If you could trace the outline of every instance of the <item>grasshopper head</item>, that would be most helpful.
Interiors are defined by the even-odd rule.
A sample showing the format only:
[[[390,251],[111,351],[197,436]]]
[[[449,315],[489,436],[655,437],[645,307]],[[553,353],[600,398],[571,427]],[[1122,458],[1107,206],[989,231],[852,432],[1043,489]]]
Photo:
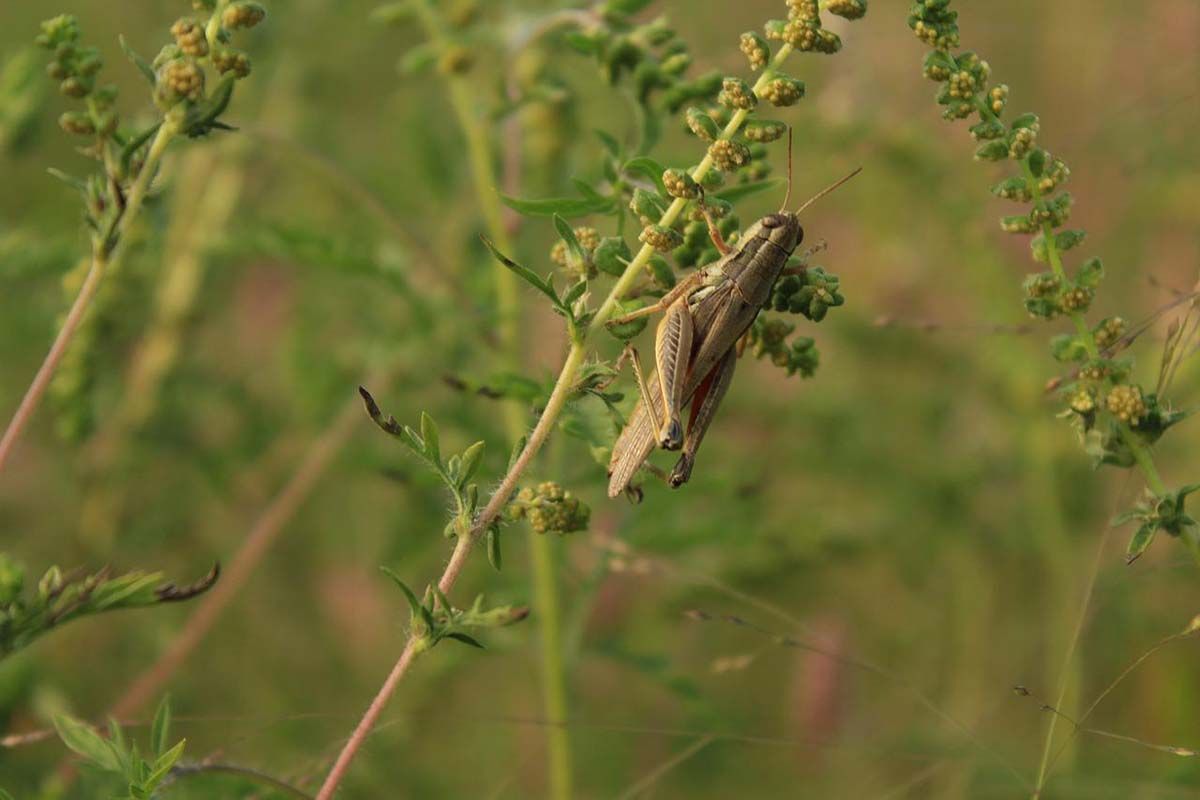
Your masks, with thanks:
[[[798,214],[786,211],[781,211],[767,216],[760,221],[761,227],[760,235],[786,252],[791,253],[803,240],[804,232],[799,220]]]

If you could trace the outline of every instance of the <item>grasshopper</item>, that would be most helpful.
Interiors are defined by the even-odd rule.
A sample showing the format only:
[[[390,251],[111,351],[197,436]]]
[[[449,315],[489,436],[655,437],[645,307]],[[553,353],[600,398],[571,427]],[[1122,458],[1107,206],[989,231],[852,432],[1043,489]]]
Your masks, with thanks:
[[[817,194],[794,212],[786,211],[787,195],[780,210],[755,222],[738,240],[737,249],[731,251],[709,221],[711,236],[723,257],[700,269],[674,287],[656,303],[609,322],[613,326],[658,313],[664,314],[655,334],[656,387],[652,390],[644,375],[636,350],[630,349],[641,398],[614,445],[608,469],[610,499],[622,494],[655,447],[683,451],[666,480],[675,489],[689,480],[699,447],[729,386],[740,350],[739,343],[767,302],[778,278],[801,270],[787,268],[787,262],[804,238],[799,216],[808,206],[858,174],[859,169]],[[691,407],[686,432],[680,419],[683,409]]]

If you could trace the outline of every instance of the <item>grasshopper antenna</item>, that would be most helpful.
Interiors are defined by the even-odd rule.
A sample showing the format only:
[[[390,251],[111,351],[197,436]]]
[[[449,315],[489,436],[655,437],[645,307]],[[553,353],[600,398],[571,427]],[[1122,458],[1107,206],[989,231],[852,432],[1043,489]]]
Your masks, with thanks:
[[[793,161],[793,129],[789,124],[788,129],[787,173],[787,184],[785,196],[779,212],[783,212],[788,206],[792,189]]]
[[[863,167],[858,167],[850,173],[819,192],[799,207],[794,213],[798,215],[818,200],[829,194],[862,172]]]

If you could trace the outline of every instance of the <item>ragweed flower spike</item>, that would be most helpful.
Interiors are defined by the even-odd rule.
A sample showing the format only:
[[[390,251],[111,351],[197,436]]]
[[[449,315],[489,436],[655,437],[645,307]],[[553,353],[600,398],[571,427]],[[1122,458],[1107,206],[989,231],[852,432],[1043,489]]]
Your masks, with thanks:
[[[56,396],[78,409],[86,403],[74,402],[92,383],[78,370],[54,380],[67,354],[76,365],[85,364],[94,336],[76,336],[108,269],[123,258],[130,227],[139,216],[168,145],[179,136],[199,137],[228,127],[220,120],[232,97],[234,81],[249,74],[249,61],[244,54],[222,49],[234,29],[251,27],[263,21],[265,10],[258,3],[194,0],[193,7],[208,17],[184,17],[170,26],[171,40],[150,64],[122,41],[125,52],[152,88],[151,95],[159,117],[146,128],[122,128],[117,105],[117,85],[99,82],[103,63],[96,48],[82,46],[80,27],[75,17],[63,15],[44,21],[36,43],[52,55],[47,71],[65,97],[83,101],[83,107],[65,112],[58,123],[69,134],[90,139],[89,146],[80,150],[100,164],[95,174],[81,180],[54,171],[81,194],[91,241],[91,264],[82,280],[70,282],[78,291],[53,345],[0,440],[0,469],[14,444],[53,381]],[[85,434],[90,425],[70,422],[62,426],[74,436]]]
[[[1153,500],[1125,518],[1144,522],[1129,543],[1128,557],[1131,562],[1148,546],[1155,529],[1183,539],[1200,562],[1200,527],[1181,509],[1188,490],[1170,491],[1158,473],[1149,447],[1171,426],[1187,415],[1167,409],[1156,393],[1146,392],[1130,380],[1130,360],[1108,360],[1126,332],[1123,319],[1113,316],[1094,326],[1086,319],[1105,271],[1099,258],[1088,259],[1072,270],[1067,263],[1067,252],[1085,243],[1085,231],[1065,229],[1073,206],[1072,194],[1061,190],[1071,174],[1065,162],[1043,148],[1039,117],[1029,112],[1006,120],[1011,92],[1006,84],[992,84],[988,63],[973,51],[954,52],[959,46],[958,13],[950,8],[952,0],[915,0],[907,22],[918,38],[932,48],[923,61],[923,76],[939,84],[936,100],[948,120],[976,118],[969,131],[978,143],[974,154],[977,160],[1012,163],[1015,172],[991,188],[994,195],[1029,207],[1025,213],[1004,216],[999,222],[1003,232],[1029,236],[1032,259],[1049,265],[1049,269],[1029,276],[1024,282],[1025,306],[1030,315],[1048,320],[1063,317],[1071,321],[1074,332],[1053,337],[1050,350],[1056,360],[1079,365],[1070,378],[1053,381],[1065,404],[1064,416],[1072,421],[1094,463],[1138,468],[1144,476]],[[1168,518],[1145,509],[1174,508]]]

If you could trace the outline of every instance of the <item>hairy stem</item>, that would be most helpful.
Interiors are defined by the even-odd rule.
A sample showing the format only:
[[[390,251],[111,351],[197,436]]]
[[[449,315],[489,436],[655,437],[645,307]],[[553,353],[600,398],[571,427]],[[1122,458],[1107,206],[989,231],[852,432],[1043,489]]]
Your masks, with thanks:
[[[177,132],[176,127],[168,122],[160,126],[149,148],[144,164],[130,190],[117,230],[117,240],[114,246],[98,237],[93,243],[91,265],[83,283],[49,351],[0,440],[0,471],[28,422],[37,408],[99,289],[106,271],[121,260],[128,248],[127,244],[130,228],[139,215],[152,180],[166,148]]]
[[[520,479],[548,437],[573,390],[578,372],[584,361],[587,341],[612,317],[619,299],[639,277],[654,252],[652,247],[644,245],[625,269],[601,304],[591,323],[571,345],[546,407],[522,450],[466,536],[460,537],[438,583],[439,589],[448,595],[464,569],[467,558],[480,536],[498,516],[508,502]],[[353,761],[395,690],[415,659],[417,640],[411,635],[398,660],[340,753],[315,800],[331,800]],[[749,113],[739,109],[722,132],[721,138],[729,138],[736,134]],[[663,214],[659,224],[671,225],[682,211],[686,201],[677,198]],[[693,178],[700,181],[712,166],[712,159],[707,155],[693,171]],[[779,66],[794,49],[785,43],[776,54],[772,65]],[[759,92],[773,76],[768,68],[753,86]],[[428,12],[423,2],[417,6]]]

